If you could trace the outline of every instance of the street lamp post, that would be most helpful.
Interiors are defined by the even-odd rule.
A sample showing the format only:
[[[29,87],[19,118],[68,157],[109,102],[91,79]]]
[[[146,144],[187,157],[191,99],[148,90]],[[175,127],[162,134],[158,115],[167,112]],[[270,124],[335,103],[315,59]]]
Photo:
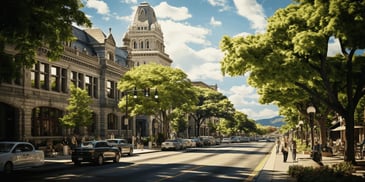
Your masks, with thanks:
[[[303,144],[303,137],[304,139],[303,132],[303,127],[304,123],[301,119],[298,124],[300,127],[300,134],[301,144]]]
[[[148,88],[142,89],[137,89],[135,86],[135,88],[131,90],[127,90],[123,91],[123,96],[127,97],[126,98],[125,113],[125,117],[124,124],[127,125],[127,137],[128,135],[129,137],[128,132],[130,129],[129,119],[128,112],[128,106],[129,102],[128,101],[129,97],[129,93],[133,93],[133,97],[134,99],[138,98],[138,92],[143,92],[144,94],[144,96],[149,97],[150,95],[150,90],[154,90],[154,98],[157,99],[158,99],[158,93],[157,88],[153,89]]]
[[[313,130],[314,124],[313,125],[314,115],[316,111],[316,110],[314,106],[309,106],[307,109],[307,113],[309,114],[309,118],[311,133],[311,147],[313,152],[314,148],[314,134]],[[312,153],[312,157],[314,156]]]

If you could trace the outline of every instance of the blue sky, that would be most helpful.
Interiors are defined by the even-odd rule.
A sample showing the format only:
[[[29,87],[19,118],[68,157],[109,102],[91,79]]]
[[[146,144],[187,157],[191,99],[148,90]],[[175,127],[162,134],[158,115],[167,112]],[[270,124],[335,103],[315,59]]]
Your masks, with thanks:
[[[224,35],[233,36],[249,34],[254,34],[265,31],[266,23],[266,18],[272,16],[275,11],[279,8],[284,8],[293,1],[289,0],[167,0],[163,1],[157,0],[144,1],[134,0],[83,0],[84,6],[83,10],[93,23],[93,28],[100,28],[104,33],[108,33],[110,27],[118,46],[122,46],[122,39],[133,19],[136,8],[142,2],[147,2],[154,8],[156,16],[164,34],[165,50],[173,61],[172,67],[179,68],[183,70],[192,81],[202,81],[210,85],[217,84],[219,91],[228,97],[234,105],[236,109],[248,115],[250,119],[259,119],[270,118],[278,115],[278,108],[274,105],[263,105],[258,103],[259,96],[254,88],[250,87],[247,83],[247,75],[239,77],[235,77],[223,76],[220,70],[220,61],[223,55],[219,48],[219,43]]]

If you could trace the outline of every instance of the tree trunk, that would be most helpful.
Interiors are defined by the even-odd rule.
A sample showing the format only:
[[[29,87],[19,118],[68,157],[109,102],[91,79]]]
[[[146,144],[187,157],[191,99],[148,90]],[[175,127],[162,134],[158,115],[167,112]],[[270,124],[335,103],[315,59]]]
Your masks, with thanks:
[[[347,111],[345,115],[345,124],[346,122],[345,133],[346,141],[345,150],[344,161],[349,162],[350,162],[355,165],[356,163],[355,159],[354,140],[354,112],[350,111]]]

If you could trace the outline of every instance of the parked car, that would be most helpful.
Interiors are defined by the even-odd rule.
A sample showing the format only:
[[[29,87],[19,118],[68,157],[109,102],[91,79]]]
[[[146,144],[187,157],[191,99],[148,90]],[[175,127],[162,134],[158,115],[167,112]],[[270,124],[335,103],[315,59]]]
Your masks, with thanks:
[[[224,137],[221,142],[224,143],[231,143],[232,141],[230,137]]]
[[[192,140],[196,143],[196,147],[203,147],[204,145],[204,144],[201,138],[192,138]]]
[[[0,171],[4,173],[10,173],[14,171],[14,170],[18,170],[26,168],[37,167],[44,165],[45,161],[44,160],[44,151],[35,149],[34,145],[28,142],[3,141],[1,142],[0,143]]]
[[[182,139],[187,142],[188,146],[188,148],[191,148],[196,147],[196,141],[193,139]]]
[[[107,139],[106,141],[111,145],[119,148],[121,155],[122,155],[126,154],[130,156],[133,155],[133,145],[130,143],[129,143],[127,139]]]
[[[162,142],[161,146],[161,150],[163,151],[168,150],[182,150],[183,148],[183,143],[176,139],[167,139],[169,140],[164,140],[166,141]]]
[[[214,137],[212,136],[201,136],[198,138],[201,138],[205,147],[206,146],[216,145],[216,142]]]
[[[113,160],[115,163],[119,162],[120,158],[120,152],[119,148],[111,145],[106,141],[86,141],[81,144],[81,146],[76,148],[72,150],[71,158],[75,165],[80,165],[82,161],[83,162],[92,162],[98,165],[102,165],[105,161],[109,160]]]

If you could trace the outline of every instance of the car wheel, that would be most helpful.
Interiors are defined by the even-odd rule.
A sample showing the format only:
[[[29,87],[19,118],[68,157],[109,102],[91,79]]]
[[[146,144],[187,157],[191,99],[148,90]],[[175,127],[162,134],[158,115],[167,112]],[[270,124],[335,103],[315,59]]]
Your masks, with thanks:
[[[4,167],[4,172],[5,174],[9,174],[12,173],[13,169],[13,164],[11,162],[7,162]]]
[[[104,159],[102,155],[99,155],[96,161],[97,166],[98,165],[102,165],[104,161]]]
[[[130,151],[128,155],[131,156],[133,155],[133,148],[130,148]]]
[[[114,163],[118,163],[120,159],[120,154],[118,152],[115,156]]]

